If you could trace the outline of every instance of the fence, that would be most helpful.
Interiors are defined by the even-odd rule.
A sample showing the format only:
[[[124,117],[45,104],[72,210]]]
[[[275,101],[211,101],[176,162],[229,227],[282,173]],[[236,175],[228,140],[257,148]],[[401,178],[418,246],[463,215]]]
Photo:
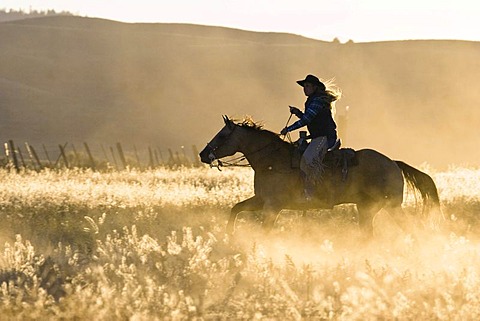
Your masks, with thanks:
[[[85,142],[80,148],[71,143],[59,144],[55,149],[47,148],[43,143],[41,151],[27,142],[23,146],[15,144],[13,140],[4,143],[5,156],[0,161],[0,165],[19,172],[22,169],[32,169],[37,171],[47,168],[90,168],[94,170],[106,170],[113,169],[120,170],[128,168],[148,169],[163,166],[173,167],[178,166],[190,166],[195,167],[202,166],[198,155],[199,153],[195,145],[191,145],[191,153],[187,152],[184,146],[180,147],[181,151],[173,151],[168,147],[168,154],[164,155],[160,149],[150,147],[139,151],[134,144],[133,149],[125,150],[120,142],[112,146],[105,147],[100,145],[94,150],[90,145]]]

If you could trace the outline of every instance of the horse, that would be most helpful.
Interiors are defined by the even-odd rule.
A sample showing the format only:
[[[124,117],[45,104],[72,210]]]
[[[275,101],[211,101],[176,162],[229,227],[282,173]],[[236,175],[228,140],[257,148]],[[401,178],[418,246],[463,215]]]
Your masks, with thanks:
[[[266,130],[254,122],[236,122],[223,115],[225,125],[213,138],[199,154],[201,161],[212,166],[212,162],[241,152],[254,170],[254,196],[235,204],[231,209],[226,229],[229,234],[234,234],[237,215],[244,211],[262,211],[264,215],[263,227],[268,231],[272,229],[282,209],[301,210],[331,208],[335,205],[351,203],[356,204],[360,229],[373,236],[373,218],[382,209],[386,210],[403,229],[404,227],[401,219],[405,214],[402,208],[405,181],[421,194],[424,206],[441,209],[436,186],[432,178],[427,174],[401,161],[395,161],[373,149],[363,149],[355,151],[357,165],[348,167],[348,173],[337,167],[325,168],[320,186],[323,186],[321,195],[312,202],[305,202],[303,181],[300,169],[293,160],[297,148],[295,144],[284,140],[276,133]],[[344,173],[339,175],[339,171]]]

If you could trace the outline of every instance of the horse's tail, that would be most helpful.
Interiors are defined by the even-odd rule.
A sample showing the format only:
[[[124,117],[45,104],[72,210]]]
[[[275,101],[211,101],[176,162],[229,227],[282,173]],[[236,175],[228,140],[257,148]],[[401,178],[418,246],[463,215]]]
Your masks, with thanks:
[[[433,204],[433,209],[438,210],[442,217],[439,198],[437,188],[432,178],[427,174],[401,161],[395,161],[397,165],[401,170],[405,179],[410,186],[419,191],[422,197],[423,201],[423,212],[429,208],[432,208]]]
[[[422,196],[423,201],[426,202],[432,201],[434,205],[439,205],[439,198],[437,189],[435,184],[432,178],[427,174],[401,161],[395,161],[398,167],[401,169],[406,181],[420,192]]]

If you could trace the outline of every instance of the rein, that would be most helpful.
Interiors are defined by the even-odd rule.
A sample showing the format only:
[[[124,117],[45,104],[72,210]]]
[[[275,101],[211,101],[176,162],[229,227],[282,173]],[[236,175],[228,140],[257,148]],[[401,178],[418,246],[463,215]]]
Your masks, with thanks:
[[[284,127],[288,127],[288,125],[291,119],[293,114],[291,112]],[[283,136],[287,138],[290,143],[292,142],[290,133],[288,132]]]
[[[215,160],[219,163],[216,165],[210,164],[210,168],[216,167],[220,172],[221,170],[220,166],[221,167],[251,167],[251,164],[241,164],[239,163],[247,159],[247,156],[250,156],[262,151],[276,142],[272,141],[267,144],[256,150],[243,156],[239,156],[232,159],[230,159],[226,161],[222,161],[219,159],[215,158]],[[274,150],[272,151],[278,150],[278,148]],[[211,145],[210,148],[212,148]]]
[[[211,160],[210,166],[211,168],[216,167],[220,172],[222,167],[251,167],[251,164],[241,164],[239,163],[247,159],[247,157],[257,153],[265,149],[272,144],[276,142],[270,141],[269,143],[262,147],[252,152],[247,155],[244,152],[244,155],[233,158],[226,161],[223,161],[217,158],[214,153],[216,149],[220,147],[220,146],[213,147],[210,142],[207,144],[212,150],[209,156]],[[293,114],[291,113],[286,123],[285,127],[287,127],[291,119]],[[291,138],[289,132],[285,136],[287,137],[289,142],[292,143]],[[230,132],[228,136],[232,134],[236,127]],[[212,164],[216,160],[218,164]],[[272,151],[278,150],[279,148],[276,149]]]

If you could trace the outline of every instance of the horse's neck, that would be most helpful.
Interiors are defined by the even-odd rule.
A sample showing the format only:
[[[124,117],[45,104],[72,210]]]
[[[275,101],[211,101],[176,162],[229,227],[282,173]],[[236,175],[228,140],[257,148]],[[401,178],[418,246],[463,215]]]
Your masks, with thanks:
[[[269,137],[269,135],[264,133],[256,133],[259,135],[254,135],[251,133],[249,139],[246,139],[241,152],[243,153],[254,170],[260,170],[285,169],[286,167],[290,167],[291,163],[289,148],[288,144],[274,137]]]

